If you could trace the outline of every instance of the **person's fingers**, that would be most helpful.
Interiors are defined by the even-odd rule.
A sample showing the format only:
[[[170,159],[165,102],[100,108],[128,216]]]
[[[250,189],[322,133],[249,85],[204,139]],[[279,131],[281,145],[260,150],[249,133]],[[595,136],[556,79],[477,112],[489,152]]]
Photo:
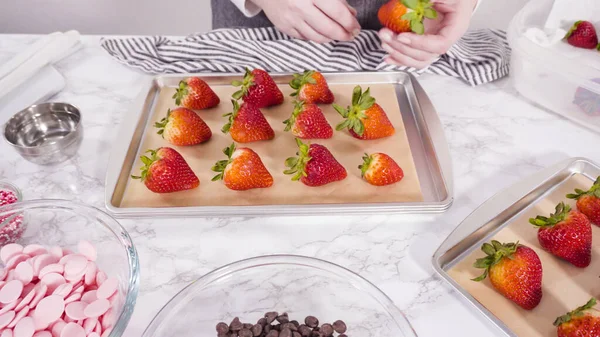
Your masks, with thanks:
[[[322,12],[330,18],[338,23],[346,32],[353,36],[357,35],[360,30],[360,25],[356,17],[356,9],[354,13],[352,11],[353,8],[349,6],[345,0],[329,0],[327,1],[320,1],[315,4]]]
[[[306,40],[306,39],[299,31],[294,28],[292,28],[285,32],[285,33],[290,36],[297,39]]]
[[[404,44],[400,42],[395,39],[393,39],[384,42],[382,46],[385,46],[384,49],[389,52],[386,48],[391,48],[392,52],[396,52],[410,57],[416,60],[421,61],[425,61],[429,62],[437,58],[439,54],[436,54],[421,50],[413,48]]]
[[[304,37],[304,39],[312,41],[319,43],[324,43],[331,42],[332,39],[327,37],[313,29],[309,23],[307,22],[303,22],[300,27],[297,27],[298,32]]]
[[[352,33],[348,32],[333,19],[327,15],[318,8],[313,6],[305,9],[306,10],[304,18],[307,23],[317,32],[321,35],[327,37],[328,39],[345,41],[353,39]],[[350,15],[349,9],[345,6],[342,6],[345,11]],[[332,1],[336,2],[338,1],[334,0]]]
[[[395,65],[411,67],[418,69],[423,69],[430,65],[432,62],[420,61],[416,60],[408,56],[398,53],[391,52],[384,60],[386,63]]]

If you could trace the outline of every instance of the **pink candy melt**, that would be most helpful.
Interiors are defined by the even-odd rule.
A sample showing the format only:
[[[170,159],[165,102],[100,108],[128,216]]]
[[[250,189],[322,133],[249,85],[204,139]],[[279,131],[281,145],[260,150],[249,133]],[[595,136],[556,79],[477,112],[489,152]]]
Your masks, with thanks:
[[[75,323],[71,322],[66,325],[62,331],[60,337],[86,337],[85,331],[83,327]]]
[[[0,303],[5,304],[11,303],[18,300],[23,290],[23,283],[17,280],[13,280],[5,284],[0,291]]]
[[[78,249],[79,253],[83,255],[90,261],[96,261],[97,255],[97,253],[95,248],[90,242],[83,240],[81,241],[80,241],[78,245]]]
[[[14,337],[32,337],[35,331],[35,328],[33,320],[31,317],[26,317],[22,319],[21,319],[15,327],[13,331]]]
[[[119,284],[117,278],[110,278],[96,265],[97,251],[91,243],[84,241],[78,245],[77,254],[57,246],[49,248],[34,244],[23,247],[17,244],[5,244],[0,251],[0,259],[7,267],[0,270],[0,337],[101,337],[108,336],[115,322],[112,308],[119,298],[118,288]]]
[[[100,285],[96,293],[96,296],[100,299],[105,299],[109,298],[112,294],[114,294],[117,289],[118,284],[118,280],[114,278],[109,278]]]

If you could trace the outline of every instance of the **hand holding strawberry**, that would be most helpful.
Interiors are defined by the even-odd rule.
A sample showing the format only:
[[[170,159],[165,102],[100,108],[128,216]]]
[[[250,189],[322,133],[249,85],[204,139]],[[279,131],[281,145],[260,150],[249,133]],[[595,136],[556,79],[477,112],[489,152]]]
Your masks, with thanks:
[[[483,244],[481,249],[487,256],[476,260],[473,267],[485,270],[483,274],[472,280],[479,282],[484,280],[489,275],[491,285],[504,296],[517,304],[526,310],[531,310],[538,306],[542,298],[542,265],[537,253],[530,248],[516,243],[507,243],[503,244],[494,240],[489,243]]]
[[[530,223],[539,228],[538,233],[538,239],[542,247],[554,255],[567,261],[579,268],[585,268],[591,263],[592,237],[592,230],[591,225],[587,217],[578,211],[572,210],[570,206],[560,202],[555,208],[555,212],[548,217],[540,216],[530,219]]]
[[[156,150],[150,150],[146,152],[151,156],[142,156],[141,159],[144,165],[141,169],[141,176],[132,176],[132,178],[140,180],[146,185],[148,189],[156,193],[169,193],[197,188],[200,183],[199,179],[194,173],[185,160],[178,152],[171,148],[163,147]]]
[[[579,211],[587,216],[590,221],[595,225],[600,226],[600,177],[598,177],[594,184],[588,191],[584,191],[580,189],[576,189],[574,194],[568,194],[566,198],[577,200],[577,207]]]

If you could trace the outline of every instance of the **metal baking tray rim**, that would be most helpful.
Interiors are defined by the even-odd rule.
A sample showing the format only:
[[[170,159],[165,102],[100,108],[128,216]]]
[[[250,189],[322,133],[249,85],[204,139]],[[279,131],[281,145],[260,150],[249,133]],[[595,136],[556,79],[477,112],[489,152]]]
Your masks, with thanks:
[[[471,236],[480,230],[504,211],[509,209],[540,188],[549,183],[561,173],[566,173],[561,182],[563,182],[575,174],[583,174],[593,180],[597,178],[585,173],[585,169],[590,167],[596,170],[596,174],[600,176],[600,166],[587,158],[575,157],[563,161],[540,171],[518,182],[494,195],[477,208],[458,225],[442,243],[431,259],[435,273],[444,280],[459,294],[461,299],[472,305],[490,322],[496,326],[507,336],[518,337],[512,330],[487,309],[469,293],[456,282],[446,271],[454,266],[464,255],[469,254],[475,249],[477,249],[486,238],[510,224],[512,219],[531,206],[533,202],[528,202],[517,212],[501,225],[495,228],[495,230],[484,235],[467,249],[449,261],[445,262],[444,258],[446,254],[455,249]],[[482,223],[479,227],[465,231],[470,223]],[[548,193],[551,189],[544,191],[544,194]],[[540,196],[536,200],[544,197]]]
[[[408,97],[409,103],[415,115],[419,115],[422,120],[416,121],[418,132],[423,131],[433,149],[432,160],[438,168],[442,179],[437,183],[443,187],[445,194],[441,200],[423,202],[333,204],[232,206],[211,206],[148,208],[121,208],[114,205],[112,201],[126,159],[137,134],[143,134],[142,118],[145,113],[143,107],[148,105],[153,106],[156,97],[151,94],[160,89],[159,84],[177,78],[196,76],[218,80],[233,76],[242,76],[242,73],[216,73],[170,74],[147,77],[148,80],[133,103],[131,111],[122,121],[117,139],[114,144],[128,144],[124,146],[114,146],[108,163],[121,163],[117,165],[108,164],[105,182],[105,207],[115,217],[137,217],[156,216],[160,217],[177,216],[248,216],[271,215],[311,215],[336,214],[361,214],[379,212],[394,214],[432,214],[445,212],[453,205],[454,197],[452,163],[443,127],[436,110],[424,90],[412,74],[401,72],[364,72],[362,73],[324,73],[325,76],[359,76],[364,79],[375,75],[379,80],[373,81],[363,80],[358,84],[380,83],[387,78],[392,83],[401,84],[414,93],[414,97]],[[291,76],[291,73],[272,73],[273,77]],[[429,167],[432,163],[427,161]]]

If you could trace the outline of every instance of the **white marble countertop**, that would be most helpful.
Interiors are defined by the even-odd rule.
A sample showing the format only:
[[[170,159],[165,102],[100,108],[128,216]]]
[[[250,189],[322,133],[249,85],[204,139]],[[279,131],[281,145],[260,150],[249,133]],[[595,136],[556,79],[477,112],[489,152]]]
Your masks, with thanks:
[[[141,286],[136,308],[125,336],[139,336],[160,308],[174,295],[192,281],[215,268],[240,259],[266,254],[289,253],[318,257],[343,265],[372,281],[391,297],[405,313],[420,337],[438,336],[442,326],[445,336],[503,336],[501,332],[489,324],[433,274],[429,258],[447,235],[480,204],[499,191],[543,168],[569,157],[583,156],[600,163],[600,152],[595,144],[600,143],[600,136],[558,116],[531,105],[518,96],[507,79],[473,89],[455,79],[428,75],[420,80],[438,110],[446,130],[454,166],[455,205],[445,214],[417,221],[401,216],[333,216],[317,218],[272,218],[125,220],[120,221],[132,236],[141,258]],[[78,155],[70,161],[57,166],[43,167],[26,162],[4,142],[0,142],[0,178],[13,182],[23,190],[26,199],[49,198],[72,199],[103,208],[105,169],[118,124],[129,111],[131,102],[138,92],[138,85],[145,75],[128,69],[109,58],[99,46],[97,37],[85,37],[85,48],[57,65],[68,81],[66,89],[52,100],[68,102],[79,107],[84,115],[85,137]],[[0,64],[37,38],[31,36],[0,35]],[[588,145],[576,147],[576,143]]]

